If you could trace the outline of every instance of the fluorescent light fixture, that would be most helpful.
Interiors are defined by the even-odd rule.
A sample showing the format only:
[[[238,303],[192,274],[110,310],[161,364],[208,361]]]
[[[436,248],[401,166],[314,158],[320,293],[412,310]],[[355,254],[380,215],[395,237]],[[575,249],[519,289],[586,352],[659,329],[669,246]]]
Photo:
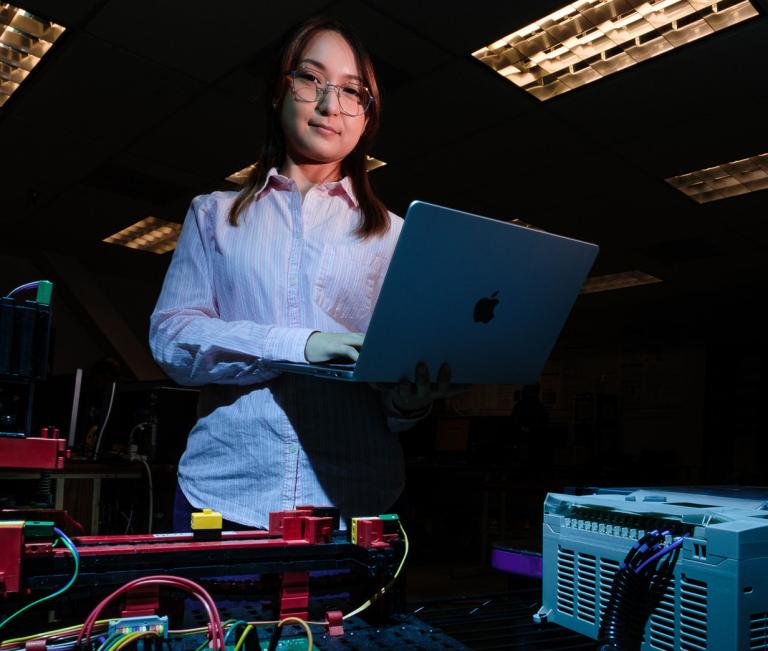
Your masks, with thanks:
[[[366,171],[370,172],[381,167],[385,166],[387,163],[381,160],[375,158],[369,155],[366,155]]]
[[[620,289],[637,286],[662,282],[662,280],[658,278],[638,270],[590,277],[584,283],[581,290],[581,294],[585,294]]]
[[[680,175],[667,178],[666,182],[690,197],[698,203],[704,203],[761,190],[768,189],[768,152],[759,155]]]
[[[231,174],[225,178],[225,180],[237,185],[244,185],[246,182],[252,170],[256,168],[257,164],[255,163],[241,169]]]
[[[66,31],[64,27],[37,17],[21,9],[6,3],[0,3],[0,107],[8,100],[57,39]]]
[[[244,185],[246,182],[252,170],[256,168],[257,163],[254,163],[242,169],[227,176],[225,180],[237,185]],[[369,172],[386,165],[386,162],[380,160],[366,154],[366,171]]]
[[[121,245],[130,248],[148,251],[158,254],[162,254],[174,249],[181,229],[180,223],[166,221],[150,216],[104,239],[106,243]]]
[[[608,75],[758,15],[756,7],[748,0],[578,0],[472,53],[474,57],[542,101],[602,78]]]

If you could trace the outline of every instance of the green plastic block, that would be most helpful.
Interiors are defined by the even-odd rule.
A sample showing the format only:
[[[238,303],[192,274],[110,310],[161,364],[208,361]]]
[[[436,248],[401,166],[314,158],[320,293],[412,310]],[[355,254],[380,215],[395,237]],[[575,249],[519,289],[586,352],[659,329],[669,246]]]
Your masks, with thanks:
[[[49,539],[54,537],[53,526],[54,528],[54,522],[50,521],[25,521],[24,528],[24,538],[36,538]]]
[[[36,301],[42,304],[49,305],[51,301],[52,292],[53,288],[53,283],[47,280],[43,280],[38,282]]]

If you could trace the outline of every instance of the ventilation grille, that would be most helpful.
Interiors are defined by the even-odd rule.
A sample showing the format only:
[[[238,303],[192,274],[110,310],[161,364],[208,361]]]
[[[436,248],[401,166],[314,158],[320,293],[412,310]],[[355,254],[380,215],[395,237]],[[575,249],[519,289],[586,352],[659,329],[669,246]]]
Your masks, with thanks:
[[[683,574],[680,583],[670,577],[666,583],[659,587],[658,601],[649,618],[647,633],[650,646],[661,651],[707,651],[707,626],[708,604],[707,583],[690,578]],[[598,625],[608,605],[616,574],[620,566],[619,562],[559,547],[557,555],[557,612],[576,618],[589,624]],[[750,629],[751,649],[762,649],[768,651],[768,612],[752,616]],[[676,590],[679,595],[679,611],[676,607]]]
[[[750,618],[750,635],[749,637],[750,643],[749,650],[768,650],[768,612],[753,614]]]
[[[599,597],[600,615],[601,621],[609,602],[612,588],[615,578],[620,566],[619,562],[604,558],[600,558],[600,564],[599,587]]]
[[[591,624],[595,624],[596,616],[597,590],[597,576],[596,557],[588,554],[577,554],[577,618]]]
[[[708,607],[707,586],[705,582],[687,577],[683,573],[680,588],[680,650],[685,651],[707,651],[707,613]]]
[[[561,548],[558,549],[557,573],[557,611],[572,616],[574,613],[575,595],[575,552]]]
[[[650,616],[649,623],[650,643],[652,647],[664,651],[675,651],[675,634],[676,630],[675,613],[675,581],[670,581],[664,588],[660,595],[659,602]]]
[[[571,550],[560,547],[558,551],[557,584],[557,611],[596,626],[607,606],[615,575],[619,567],[619,562]]]

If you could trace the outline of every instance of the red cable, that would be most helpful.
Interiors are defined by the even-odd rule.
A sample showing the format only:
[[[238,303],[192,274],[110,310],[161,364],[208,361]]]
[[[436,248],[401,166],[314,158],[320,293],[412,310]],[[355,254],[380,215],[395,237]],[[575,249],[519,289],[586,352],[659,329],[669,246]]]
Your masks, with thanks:
[[[167,575],[156,575],[136,579],[119,588],[102,600],[91,613],[86,620],[78,636],[76,643],[79,648],[85,637],[85,644],[90,644],[90,637],[93,626],[103,608],[118,596],[136,587],[149,584],[170,585],[187,591],[194,595],[203,605],[207,613],[211,628],[210,632],[212,643],[215,639],[217,644],[212,647],[221,651],[225,649],[223,629],[216,605],[210,595],[202,586],[186,578]]]

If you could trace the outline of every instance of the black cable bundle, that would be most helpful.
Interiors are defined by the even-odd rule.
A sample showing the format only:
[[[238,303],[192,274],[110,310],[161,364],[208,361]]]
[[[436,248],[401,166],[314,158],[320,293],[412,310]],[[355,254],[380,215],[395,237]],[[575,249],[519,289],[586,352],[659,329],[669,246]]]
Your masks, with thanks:
[[[673,571],[685,534],[666,547],[663,543],[669,533],[654,531],[645,535],[635,543],[615,575],[608,604],[601,620],[598,651],[630,651],[640,648],[647,620],[673,579]],[[664,557],[663,561],[657,568],[657,562]]]

